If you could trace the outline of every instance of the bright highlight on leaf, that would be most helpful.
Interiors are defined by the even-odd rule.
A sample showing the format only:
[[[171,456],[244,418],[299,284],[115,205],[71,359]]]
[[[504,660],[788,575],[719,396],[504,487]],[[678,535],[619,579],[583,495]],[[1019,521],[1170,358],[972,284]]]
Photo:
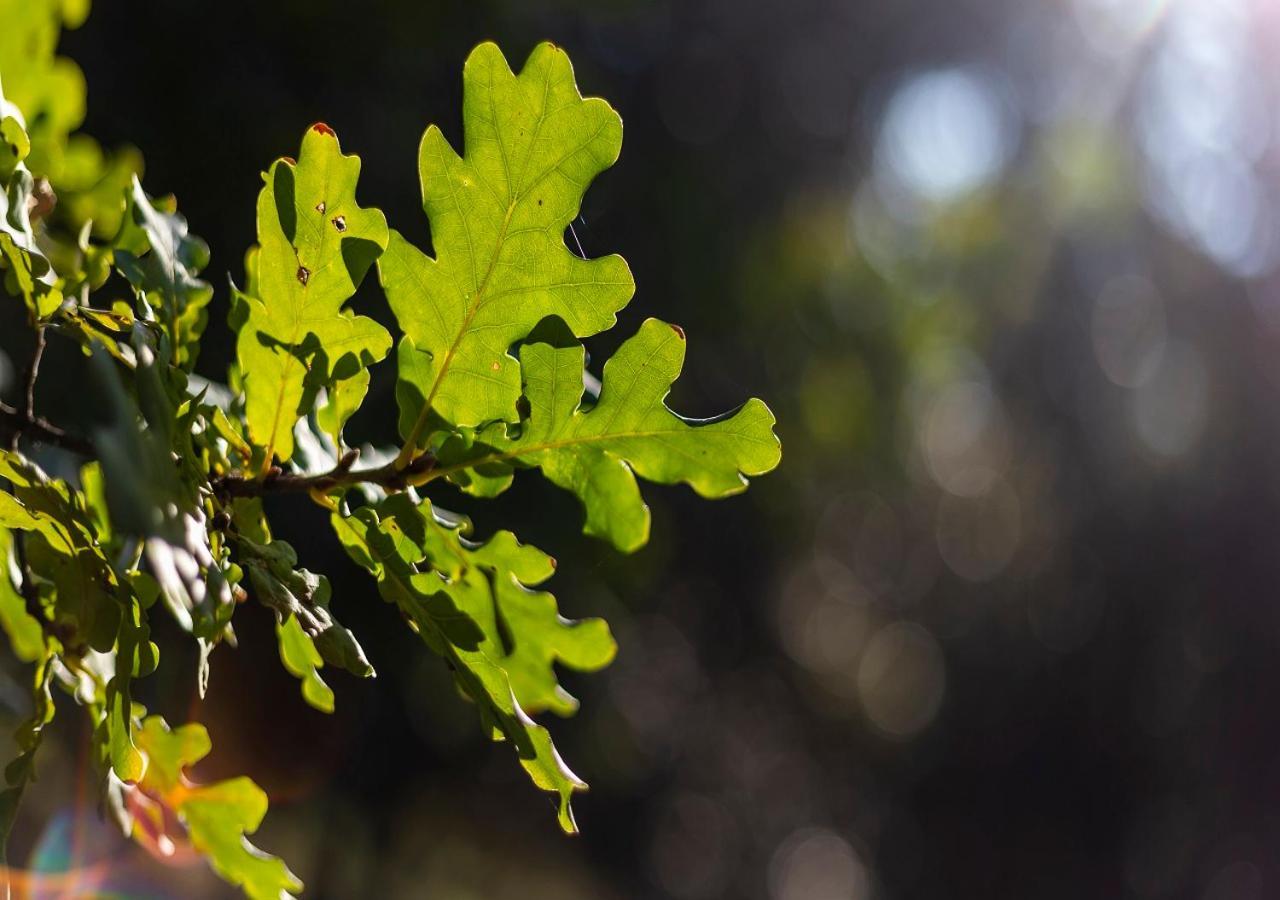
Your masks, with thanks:
[[[237,358],[224,387],[193,374],[213,290],[202,278],[210,256],[170,198],[154,199],[142,187],[136,151],[109,155],[74,130],[84,112],[79,70],[52,55],[59,23],[80,18],[75,0],[0,0],[0,74],[26,107],[0,100],[0,275],[35,337],[23,396],[0,404],[0,622],[17,659],[32,666],[32,715],[15,733],[17,754],[0,789],[0,855],[59,690],[86,712],[102,808],[126,834],[162,854],[188,844],[248,897],[281,900],[303,888],[283,862],[248,843],[267,811],[267,796],[248,777],[197,785],[185,771],[211,752],[208,734],[197,722],[173,729],[134,701],[136,684],[158,668],[151,615],[162,609],[196,642],[195,686],[203,696],[215,647],[236,645],[238,606],[252,600],[272,610],[280,661],[312,708],[334,711],[333,669],[368,679],[375,671],[357,637],[338,621],[366,596],[336,596],[308,554],[273,536],[270,494],[291,494],[322,507],[347,554],[373,577],[379,595],[450,671],[489,737],[509,744],[535,787],[552,794],[560,828],[577,830],[571,799],[586,788],[534,716],[572,716],[579,703],[560,683],[560,668],[592,673],[610,664],[618,648],[601,618],[567,619],[546,586],[555,570],[554,558],[504,529],[475,539],[470,522],[435,503],[447,482],[481,498],[501,494],[519,469],[535,469],[582,500],[588,533],[630,552],[647,542],[651,522],[636,479],[689,486],[706,498],[734,495],[780,462],[773,416],[759,399],[711,420],[684,419],[664,403],[685,359],[685,336],[679,327],[648,319],[605,365],[598,398],[586,392],[584,337],[609,329],[635,289],[620,256],[586,260],[568,250],[563,239],[593,178],[619,158],[622,121],[604,100],[582,98],[566,53],[548,43],[536,47],[517,76],[494,44],[477,46],[465,63],[462,156],[431,125],[419,147],[418,178],[432,237],[431,256],[388,228],[382,213],[356,201],[360,159],[342,153],[334,130],[321,123],[306,129],[297,159],[281,158],[266,171],[256,210],[257,244],[245,255],[245,289],[229,292]],[[394,340],[385,328],[348,306],[373,263],[400,330],[396,355],[400,445],[350,449],[343,431],[370,389],[370,367],[387,357]],[[47,421],[36,412],[36,382],[46,341],[61,335],[81,351],[95,419],[77,430]],[[50,456],[49,474],[33,461],[36,448]]]
[[[401,422],[407,447],[416,447],[425,435],[430,411],[456,426],[474,426],[493,420],[515,421],[520,388],[519,366],[507,348],[527,335],[545,316],[559,315],[580,338],[609,328],[635,291],[627,263],[618,255],[583,261],[566,248],[562,234],[576,216],[589,181],[617,160],[623,135],[621,119],[604,100],[581,98],[567,54],[550,43],[539,44],[517,77],[495,44],[485,43],[473,50],[464,67],[464,158],[457,155],[435,125],[427,129],[419,148],[419,173],[425,209],[431,225],[435,257],[428,257],[394,231],[379,268],[384,291],[405,335],[399,346]]]
[[[292,432],[295,422],[312,408],[317,388],[326,387],[339,398],[340,408],[333,420],[337,432],[362,401],[368,385],[367,367],[387,355],[392,339],[374,320],[343,309],[376,258],[387,246],[387,225],[381,212],[357,206],[355,192],[360,166],[359,158],[342,154],[334,131],[321,123],[307,130],[297,162],[279,159],[267,172],[257,209],[259,247],[255,282],[244,299],[249,309],[237,341],[237,358],[246,396],[246,415],[250,437],[264,449],[264,467],[274,456],[286,462],[292,454]]]
[[[243,889],[252,900],[280,900],[302,890],[303,885],[282,860],[262,852],[245,838],[257,830],[268,808],[267,796],[251,779],[239,777],[207,785],[196,785],[187,780],[183,771],[207,756],[212,747],[204,726],[192,723],[172,730],[159,716],[148,716],[142,723],[137,742],[147,761],[146,774],[138,789],[130,789],[127,806],[133,817],[133,831],[155,845],[162,837],[170,847],[175,841],[167,832],[169,812],[185,826],[190,844],[206,856],[222,877]]]

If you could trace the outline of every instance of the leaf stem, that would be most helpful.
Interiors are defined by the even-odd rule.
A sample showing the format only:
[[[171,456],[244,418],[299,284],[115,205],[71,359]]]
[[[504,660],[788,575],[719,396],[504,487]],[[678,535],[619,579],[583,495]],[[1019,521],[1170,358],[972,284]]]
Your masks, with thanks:
[[[35,418],[34,408],[35,402],[35,388],[40,366],[46,346],[46,334],[44,325],[38,325],[35,330],[35,346],[25,374],[25,417],[30,420]]]

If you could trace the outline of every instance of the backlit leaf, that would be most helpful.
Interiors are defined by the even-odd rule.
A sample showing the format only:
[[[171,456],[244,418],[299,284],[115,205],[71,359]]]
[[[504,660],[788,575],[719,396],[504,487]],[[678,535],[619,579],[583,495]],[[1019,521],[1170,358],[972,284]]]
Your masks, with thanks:
[[[686,483],[705,498],[724,497],[746,489],[746,476],[770,472],[780,461],[780,445],[772,430],[776,419],[762,402],[753,398],[734,413],[706,420],[685,419],[670,410],[663,401],[681,370],[685,352],[685,335],[679,328],[651,319],[606,363],[598,402],[589,409],[582,409],[584,350],[572,337],[549,329],[549,340],[526,343],[520,352],[530,413],[513,435],[500,423],[482,432],[469,447],[445,448],[441,465],[431,477],[452,476],[474,493],[489,495],[505,487],[512,466],[537,466],[550,481],[576,494],[587,510],[585,532],[607,539],[624,552],[634,550],[648,541],[649,513],[641,497],[635,476],[663,484]]]
[[[245,838],[257,830],[269,806],[266,794],[248,778],[239,777],[207,785],[190,784],[183,771],[205,757],[212,747],[204,726],[192,723],[172,730],[159,716],[149,716],[143,723],[136,742],[147,759],[146,774],[141,784],[146,794],[136,796],[134,832],[139,838],[165,833],[165,807],[172,811],[186,828],[191,844],[204,855],[223,878],[241,887],[252,900],[282,900],[302,890],[303,885],[279,858],[265,854]]]
[[[22,796],[28,784],[35,779],[35,756],[40,746],[44,727],[53,720],[55,708],[51,692],[53,654],[47,650],[37,661],[32,683],[32,715],[19,726],[14,735],[20,754],[7,765],[4,771],[5,788],[0,793],[0,883],[4,883],[6,894],[11,894],[10,871],[7,849],[8,839],[14,823]]]
[[[307,130],[297,162],[279,159],[266,174],[257,209],[259,250],[256,256],[256,277],[238,302],[244,304],[237,342],[238,369],[246,394],[246,415],[252,441],[265,448],[267,464],[273,455],[283,461],[291,458],[293,424],[310,410],[317,388],[326,386],[339,405],[329,420],[336,432],[362,400],[368,384],[367,366],[387,355],[392,339],[376,321],[343,309],[368,270],[387,245],[387,226],[381,211],[359,207],[354,196],[361,163],[357,157],[342,154],[334,131],[319,123]]]
[[[379,264],[381,283],[405,336],[399,350],[403,436],[410,447],[424,438],[430,411],[459,426],[473,426],[496,419],[515,421],[520,367],[507,350],[547,315],[559,315],[579,337],[607,330],[635,290],[626,262],[617,255],[586,261],[568,251],[562,234],[578,213],[583,195],[592,178],[615,162],[621,148],[622,120],[604,100],[581,98],[567,54],[547,42],[536,47],[517,77],[496,45],[485,42],[473,51],[464,66],[464,157],[458,156],[435,125],[427,129],[419,148],[419,175],[436,257],[428,257],[395,231]]]
[[[0,527],[0,624],[8,638],[11,650],[18,659],[27,663],[35,662],[45,653],[45,645],[42,626],[27,610],[25,602],[14,580],[15,560],[13,555],[12,534],[7,528]],[[1,503],[6,495],[0,494]]]

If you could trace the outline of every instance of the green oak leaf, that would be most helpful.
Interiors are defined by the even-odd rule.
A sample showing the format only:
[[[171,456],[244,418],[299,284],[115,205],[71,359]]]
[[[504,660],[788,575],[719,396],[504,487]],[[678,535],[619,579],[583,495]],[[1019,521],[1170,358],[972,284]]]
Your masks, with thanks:
[[[0,267],[4,272],[2,281],[6,291],[25,300],[31,321],[48,318],[62,305],[63,295],[57,284],[57,277],[49,260],[38,245],[30,211],[36,200],[38,183],[23,161],[29,149],[27,134],[18,118],[6,115],[0,123],[5,150],[0,157]],[[0,92],[0,115],[5,107],[5,98]]]
[[[67,547],[48,540],[39,532],[29,535],[26,545],[26,553],[42,597],[52,607],[54,624],[74,629],[76,635],[94,650],[106,653],[113,647],[118,630],[121,612],[109,563],[99,548],[87,546]]]
[[[145,611],[158,597],[158,586],[152,581],[145,590],[136,593],[131,590],[124,595],[124,603],[113,663],[114,669],[105,689],[102,720],[98,725],[112,771],[123,783],[134,784],[143,777],[146,763],[135,742],[132,693],[132,679],[153,673],[158,663],[158,648],[150,639],[150,629]]]
[[[289,672],[301,681],[301,690],[304,700],[312,707],[322,712],[333,713],[335,708],[335,700],[333,691],[322,678],[319,670],[324,665],[324,660],[311,637],[305,632],[296,616],[291,616],[275,624],[281,662]]]
[[[127,145],[107,152],[90,136],[80,133],[71,136],[67,141],[62,168],[56,186],[58,197],[57,214],[59,221],[66,221],[77,227],[91,223],[90,233],[94,236],[107,242],[119,233],[132,192],[131,187],[136,178],[142,175],[144,168],[143,157],[137,148]]]
[[[138,325],[134,330],[133,350],[137,361],[132,374],[137,397],[127,394],[111,361],[101,352],[92,358],[108,421],[95,431],[94,439],[101,461],[104,480],[103,491],[114,530],[142,540],[150,569],[160,586],[165,605],[182,628],[202,641],[202,658],[223,635],[234,608],[222,553],[210,534],[204,509],[193,486],[204,476],[192,441],[198,405],[175,396],[184,391],[185,375],[157,350],[152,332]],[[206,671],[202,662],[201,692]]]
[[[0,262],[4,267],[3,285],[8,292],[25,300],[31,320],[47,319],[59,309],[63,301],[63,295],[59,289],[49,284],[45,276],[52,274],[47,262],[38,252],[26,249],[10,234],[0,231]]]
[[[0,109],[0,181],[7,182],[20,163],[30,154],[30,140],[21,122],[15,116],[7,115]],[[0,104],[4,101],[0,96]]]
[[[134,828],[135,835],[164,834],[166,808],[172,811],[186,828],[191,843],[224,879],[240,887],[252,900],[283,900],[302,890],[303,885],[283,861],[254,847],[245,836],[256,832],[269,806],[266,794],[248,778],[238,777],[208,785],[192,785],[184,776],[182,771],[207,756],[212,747],[205,726],[193,723],[172,730],[160,716],[149,716],[143,721],[137,735],[138,746],[147,759],[146,773],[140,785],[144,792],[140,797]]]
[[[428,502],[416,507],[398,494],[376,509],[365,506],[350,515],[333,514],[333,528],[351,557],[377,578],[382,599],[396,605],[425,643],[451,666],[459,689],[475,703],[492,737],[510,739],[522,764],[536,786],[559,796],[559,826],[570,834],[577,830],[570,802],[573,793],[587,787],[564,763],[552,742],[550,733],[531,719],[518,700],[513,682],[501,663],[501,652],[495,652],[494,643],[468,611],[479,602],[480,592],[474,576],[464,582],[451,582],[439,571],[432,569],[431,556],[450,543]],[[457,533],[446,527],[455,543]]]
[[[175,363],[188,368],[193,365],[208,315],[206,308],[213,295],[212,286],[195,276],[209,263],[209,250],[204,241],[190,234],[186,220],[176,212],[176,203],[172,197],[155,200],[149,198],[135,175],[127,194],[127,206],[121,230],[115,240],[114,260],[117,267],[132,285],[145,294],[169,337]]]
[[[315,124],[305,134],[298,160],[277,160],[267,172],[257,207],[259,248],[248,291],[235,298],[232,324],[240,323],[237,344],[238,371],[246,396],[246,416],[252,441],[265,449],[264,470],[274,456],[287,461],[293,452],[292,430],[296,421],[310,410],[319,387],[327,388],[333,408],[325,422],[337,434],[368,390],[368,366],[384,357],[392,344],[388,332],[372,319],[343,309],[369,268],[387,246],[387,226],[382,212],[357,206],[355,193],[360,167],[359,157],[342,155],[336,135],[327,125]]]
[[[373,677],[375,673],[354,635],[334,619],[329,609],[331,591],[328,579],[297,567],[297,556],[292,546],[282,540],[264,544],[242,535],[237,538],[241,561],[257,599],[276,613],[279,650],[282,662],[290,672],[301,680],[303,697],[312,706],[324,712],[334,712],[333,692],[320,677],[318,667],[325,662],[347,670],[360,677]]]
[[[394,230],[378,269],[390,306],[405,334],[399,349],[400,399],[406,460],[425,437],[432,412],[458,426],[474,426],[497,419],[515,421],[520,387],[519,366],[507,351],[547,315],[558,315],[581,337],[608,329],[635,291],[630,271],[620,255],[586,261],[572,254],[564,243],[563,232],[577,215],[584,192],[594,177],[617,160],[622,140],[622,120],[603,99],[581,97],[567,54],[547,42],[536,46],[518,77],[494,43],[483,43],[470,54],[464,68],[465,157],[458,156],[435,125],[427,129],[419,147],[419,170],[425,210],[430,222],[435,259],[424,254]]]
[[[0,74],[8,99],[25,113],[27,122],[31,124],[31,167],[39,174],[54,177],[60,174],[67,136],[79,126],[84,119],[86,87],[83,74],[75,63],[54,53],[61,28],[79,26],[87,12],[87,4],[65,0],[0,0]]]
[[[98,725],[111,767],[123,782],[135,782],[142,776],[143,762],[131,739],[131,681],[154,671],[159,653],[150,639],[144,608],[155,596],[142,597],[135,593],[131,582],[119,580],[103,552],[107,537],[96,526],[98,514],[87,495],[71,491],[64,483],[44,478],[38,469],[12,455],[0,460],[0,474],[9,480],[14,494],[0,493],[0,526],[25,531],[25,555],[39,592],[52,595],[53,623],[73,627],[75,634],[101,653],[106,682],[103,716]],[[6,568],[0,593],[14,588],[8,570],[8,533],[0,528],[0,547]],[[42,628],[22,607],[26,627]]]
[[[53,215],[73,233],[92,221],[92,232],[104,240],[116,233],[124,207],[122,200],[129,180],[143,169],[139,151],[127,146],[107,155],[93,138],[81,133],[71,134],[84,119],[86,89],[83,75],[74,62],[55,55],[61,27],[77,27],[88,13],[89,0],[0,0],[0,72],[10,104],[0,103],[0,117],[24,115],[31,136],[24,156],[33,174],[50,179],[59,201]],[[0,146],[0,174],[4,169],[5,150]],[[0,138],[6,132],[0,123]]]
[[[762,401],[753,398],[733,413],[704,420],[685,419],[669,409],[664,401],[683,364],[686,341],[680,328],[649,318],[606,364],[599,399],[590,409],[583,409],[584,349],[561,327],[540,329],[546,339],[523,344],[520,355],[530,413],[515,430],[498,423],[484,430],[469,445],[457,440],[441,449],[441,464],[430,477],[451,477],[472,493],[490,496],[506,487],[513,467],[538,466],[549,480],[577,495],[586,509],[585,533],[605,538],[626,553],[647,542],[650,522],[635,476],[661,484],[687,483],[702,497],[722,498],[746,489],[746,477],[770,472],[780,461],[780,444],[772,429],[776,419]]]
[[[25,551],[44,605],[51,610],[54,625],[72,629],[77,637],[99,652],[109,652],[115,644],[121,616],[118,579],[104,552],[91,519],[80,498],[65,482],[50,478],[33,463],[10,451],[0,451],[0,477],[10,482],[9,493],[0,492],[0,527],[26,532]]]
[[[553,666],[557,663],[581,671],[596,671],[612,662],[617,647],[603,619],[572,621],[560,617],[554,595],[529,589],[549,579],[555,570],[555,559],[535,547],[520,543],[511,531],[499,531],[481,545],[467,539],[472,524],[465,518],[440,515],[426,500],[416,509],[405,493],[388,498],[379,508],[384,516],[391,516],[405,529],[414,545],[423,548],[426,564],[443,580],[458,609],[478,625],[485,636],[479,647],[506,671],[520,706],[531,715],[547,709],[566,716],[577,710],[578,702],[558,683]]]
[[[41,623],[27,610],[25,602],[15,582],[14,574],[16,562],[14,558],[12,533],[7,529],[0,526],[0,624],[8,638],[13,655],[24,663],[33,663],[45,654],[45,642]]]
[[[54,719],[55,709],[51,689],[54,656],[51,649],[47,647],[37,660],[32,682],[33,710],[31,716],[20,725],[14,735],[20,754],[7,765],[4,771],[5,788],[0,793],[0,880],[8,895],[14,885],[10,885],[7,845],[25,787],[35,779],[35,757],[40,745],[44,727]]]

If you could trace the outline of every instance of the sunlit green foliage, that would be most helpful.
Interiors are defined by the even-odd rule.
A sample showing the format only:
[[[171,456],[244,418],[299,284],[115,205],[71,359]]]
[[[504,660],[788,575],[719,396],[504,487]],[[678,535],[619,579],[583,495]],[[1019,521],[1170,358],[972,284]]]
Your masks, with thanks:
[[[247,777],[198,786],[183,773],[212,749],[203,725],[172,727],[136,702],[136,687],[159,664],[149,616],[164,608],[200,648],[196,681],[203,694],[213,648],[234,641],[235,601],[252,599],[274,612],[280,657],[311,707],[332,713],[336,697],[321,673],[325,666],[372,678],[367,652],[333,612],[351,598],[333,596],[327,577],[302,568],[295,548],[273,537],[265,496],[281,492],[307,493],[329,518],[337,538],[432,653],[442,658],[492,738],[509,742],[535,786],[555,795],[561,828],[576,830],[570,799],[586,785],[564,763],[536,714],[572,715],[579,703],[558,683],[556,665],[592,672],[610,663],[617,647],[603,620],[568,621],[542,586],[556,569],[552,557],[504,530],[474,541],[470,523],[424,496],[429,484],[495,497],[520,469],[535,468],[586,506],[586,531],[630,552],[647,542],[650,521],[635,478],[690,486],[704,497],[730,496],[780,461],[771,412],[757,399],[713,421],[681,419],[663,402],[685,359],[685,334],[675,326],[649,319],[604,367],[603,388],[594,396],[580,338],[609,328],[635,288],[622,258],[580,259],[562,241],[592,178],[617,160],[622,120],[603,100],[581,98],[566,54],[548,43],[537,47],[518,76],[493,44],[478,46],[464,66],[465,157],[458,157],[433,125],[421,141],[419,176],[436,256],[430,258],[388,227],[382,212],[357,203],[359,164],[324,123],[307,128],[297,158],[278,159],[265,172],[244,285],[228,297],[238,350],[227,390],[192,375],[214,290],[200,276],[210,257],[171,199],[148,196],[129,153],[110,161],[72,133],[83,115],[83,82],[72,63],[52,57],[59,23],[83,19],[82,5],[2,1],[0,75],[13,92],[0,117],[0,261],[6,293],[23,306],[35,347],[19,397],[0,411],[0,622],[18,659],[34,666],[32,715],[21,729],[0,802],[0,826],[7,837],[45,725],[55,714],[54,686],[89,714],[104,809],[139,842],[188,841],[221,875],[253,897],[285,897],[303,886],[283,863],[246,843],[266,813],[266,795]],[[389,355],[393,335],[346,306],[373,265],[397,320],[401,446],[379,450],[385,464],[361,468],[342,431],[368,392],[370,367]],[[84,351],[103,419],[81,432],[45,421],[32,406],[44,341],[66,336]],[[297,465],[295,434],[330,448],[328,471]]]

